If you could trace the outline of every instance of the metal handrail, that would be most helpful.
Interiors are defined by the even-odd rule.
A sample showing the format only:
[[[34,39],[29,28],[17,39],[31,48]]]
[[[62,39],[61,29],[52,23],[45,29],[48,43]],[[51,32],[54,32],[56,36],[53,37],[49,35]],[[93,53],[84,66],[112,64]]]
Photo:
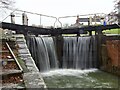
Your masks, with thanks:
[[[41,24],[41,16],[52,18],[56,19],[55,20],[54,24],[54,28],[57,21],[57,17],[47,15],[36,13],[31,12],[22,10],[16,9],[14,9],[13,12],[10,13],[14,13],[16,11],[27,13],[32,14],[39,15],[40,17],[40,26]],[[8,15],[8,16],[4,18],[1,22],[2,22],[8,18],[11,14]],[[7,7],[2,7],[5,8]],[[11,10],[13,9],[8,9]]]
[[[11,14],[10,14],[7,16],[1,21],[0,22],[2,22],[8,18]],[[16,9],[12,12],[10,13],[14,13],[16,10]],[[3,8],[4,8],[4,7],[3,6]]]
[[[68,16],[59,17],[58,20],[58,21],[60,24],[62,28],[62,22],[59,20],[63,18],[68,18],[80,16],[87,16],[100,14],[108,15],[104,13],[95,13],[93,14],[86,14],[80,15]]]
[[[17,59],[12,50],[7,42],[6,43],[6,44],[8,48],[14,59],[19,67],[22,72],[23,70]]]
[[[41,16],[43,16],[53,18],[55,19],[54,26],[54,28],[57,21],[57,17],[47,15],[36,13],[31,12],[22,10],[17,9],[16,11],[25,12],[26,13],[39,15],[40,17],[40,26],[41,24]]]
[[[27,13],[32,14],[39,15],[40,17],[40,26],[41,24],[41,16],[53,18],[55,19],[53,27],[54,26],[55,27],[57,20],[60,24],[61,29],[62,28],[62,24],[63,25],[61,21],[59,20],[63,18],[68,18],[80,16],[86,16],[97,15],[101,14],[107,16],[109,14],[101,13],[87,14],[79,15],[69,16],[57,17],[59,18],[56,17],[47,15],[36,13],[31,12],[17,9],[13,9],[15,10],[11,9],[8,9],[10,10],[14,10],[13,11],[13,12],[10,13],[14,13],[16,11]],[[2,20],[1,22],[2,22],[8,18],[11,14],[9,15]],[[120,28],[120,25],[116,24],[119,26]],[[7,7],[2,7],[5,8]]]

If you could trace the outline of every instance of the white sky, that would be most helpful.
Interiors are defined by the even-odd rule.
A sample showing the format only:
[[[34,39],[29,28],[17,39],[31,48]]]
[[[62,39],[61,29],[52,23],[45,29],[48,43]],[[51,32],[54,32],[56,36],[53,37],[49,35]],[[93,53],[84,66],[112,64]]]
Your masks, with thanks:
[[[27,11],[34,12],[42,14],[49,15],[57,17],[66,16],[78,15],[83,14],[99,13],[110,13],[114,8],[114,3],[113,1],[115,0],[14,0],[16,1],[15,6],[16,8]],[[37,22],[37,23],[41,22],[37,19],[38,20],[34,20],[32,19],[31,22],[29,18],[30,23],[32,24]],[[34,19],[38,17],[36,17],[34,16]],[[42,19],[42,21],[46,21],[44,20]],[[32,17],[30,18],[33,18],[33,15]]]
[[[114,6],[114,2],[113,1],[115,0],[16,0],[16,7],[20,9],[34,12],[50,15],[58,17],[62,16],[71,15],[83,14],[94,13],[110,13]]]

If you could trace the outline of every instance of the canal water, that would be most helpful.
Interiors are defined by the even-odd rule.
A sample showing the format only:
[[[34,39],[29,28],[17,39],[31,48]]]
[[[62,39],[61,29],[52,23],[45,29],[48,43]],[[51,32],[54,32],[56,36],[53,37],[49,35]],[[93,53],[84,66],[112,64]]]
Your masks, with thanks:
[[[118,77],[105,72],[101,71],[97,69],[80,70],[68,69],[59,69],[57,70],[53,70],[46,72],[42,73],[42,75],[46,84],[48,88],[118,88],[120,86]]]
[[[85,37],[63,37],[63,49],[60,51],[63,51],[62,60],[57,59],[57,55],[56,48],[60,48],[55,46],[56,45],[55,42],[52,37],[30,37],[27,42],[29,48],[32,56],[35,61],[36,64],[41,73],[46,84],[48,88],[118,88],[119,84],[119,78],[109,73],[104,72],[97,69],[90,69],[93,68],[98,68],[99,66],[99,62],[96,56],[97,56],[96,40],[94,36],[89,36]]]

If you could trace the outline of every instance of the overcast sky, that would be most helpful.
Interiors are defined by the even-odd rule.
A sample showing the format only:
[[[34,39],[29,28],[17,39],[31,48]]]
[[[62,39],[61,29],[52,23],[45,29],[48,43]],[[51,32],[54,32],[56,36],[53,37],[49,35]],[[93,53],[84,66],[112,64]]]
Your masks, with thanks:
[[[81,14],[96,13],[107,13],[111,12],[114,6],[114,2],[113,1],[115,0],[16,0],[16,7],[20,9],[34,12],[50,15],[58,17],[60,16],[73,15]]]
[[[101,13],[107,13],[107,14],[111,12],[114,8],[114,3],[113,1],[115,0],[15,0],[16,4],[15,2],[15,7],[19,9],[27,11],[34,12],[47,15],[56,16],[54,17],[68,16],[77,15],[84,14]],[[32,24],[40,23],[40,21],[38,17],[36,16],[32,17],[34,16],[29,16],[29,22]],[[44,19],[42,19],[42,22],[44,22],[44,21],[48,23],[48,22],[52,20],[47,21]],[[53,24],[55,20],[54,19],[52,24]],[[23,22],[19,20],[21,19],[17,20],[21,22]],[[74,19],[74,21],[73,24],[75,21]],[[68,20],[67,22],[69,22]],[[31,19],[32,18],[34,19]]]

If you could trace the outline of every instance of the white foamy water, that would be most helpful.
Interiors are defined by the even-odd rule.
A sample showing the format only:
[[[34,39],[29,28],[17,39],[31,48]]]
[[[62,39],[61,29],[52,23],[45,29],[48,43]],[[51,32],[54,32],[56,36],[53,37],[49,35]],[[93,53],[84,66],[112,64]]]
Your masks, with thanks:
[[[111,88],[118,87],[118,77],[111,75],[108,73],[103,72],[97,69],[90,69],[84,70],[68,69],[56,69],[58,70],[53,70],[46,72],[42,73],[43,78],[47,86],[47,87],[52,88]]]
[[[49,70],[51,71],[41,73],[43,77],[53,76],[57,75],[55,76],[79,76],[84,74],[85,75],[86,75],[91,72],[95,72],[99,70],[97,69],[92,69],[82,70],[68,69],[58,69],[56,70]]]

